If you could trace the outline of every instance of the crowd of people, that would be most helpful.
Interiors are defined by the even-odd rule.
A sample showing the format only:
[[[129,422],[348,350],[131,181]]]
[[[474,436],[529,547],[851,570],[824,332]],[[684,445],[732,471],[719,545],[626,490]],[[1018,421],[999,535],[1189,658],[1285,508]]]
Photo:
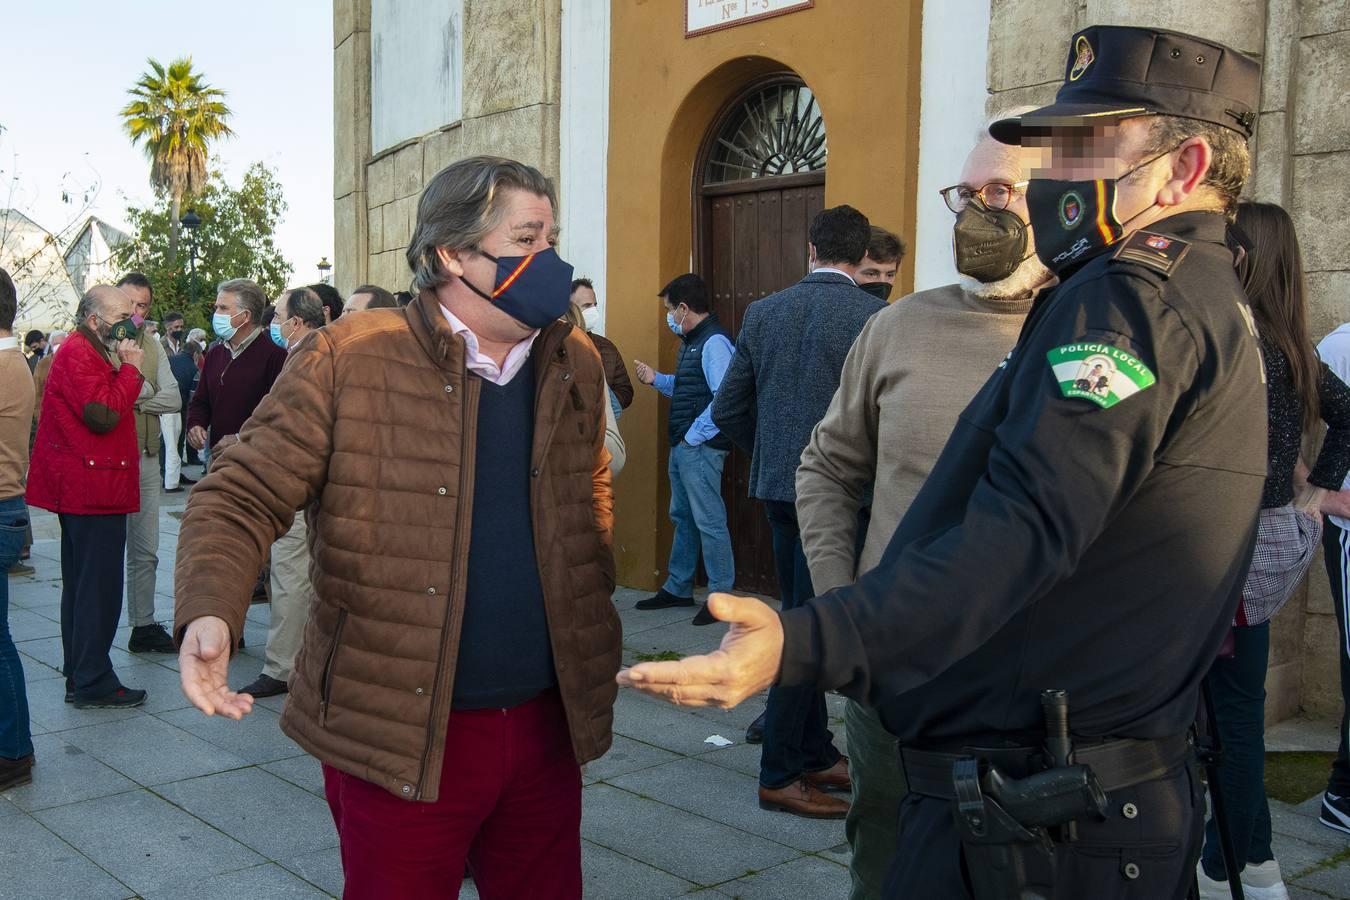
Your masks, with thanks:
[[[614,604],[613,482],[627,455],[619,421],[637,398],[623,354],[605,335],[595,285],[558,256],[554,186],[532,166],[480,156],[451,164],[425,186],[408,252],[411,292],[361,284],[346,300],[328,283],[291,288],[273,299],[246,277],[219,284],[208,334],[167,310],[160,336],[151,281],[136,271],[81,296],[70,333],[13,335],[16,288],[0,269],[0,566],[24,574],[31,505],[57,514],[61,535],[61,629],[67,701],[84,710],[141,706],[146,692],[122,685],[109,655],[125,605],[131,653],[179,653],[184,693],[204,713],[240,719],[259,698],[289,693],[280,727],[321,762],[349,897],[454,896],[467,866],[484,898],[580,897],[581,766],[607,751],[620,684],[683,704],[730,706],[769,688],[745,740],[761,744],[758,804],[768,811],[846,821],[853,897],[1222,897],[1237,878],[1252,898],[1285,898],[1263,785],[1263,714],[1270,624],[1324,545],[1341,633],[1342,691],[1350,696],[1350,481],[1350,323],[1312,345],[1297,235],[1281,207],[1241,199],[1260,67],[1202,38],[1147,29],[1095,26],[1075,35],[1056,105],[1009,109],[990,119],[941,198],[952,213],[957,282],[890,301],[906,246],[850,204],[824,209],[810,222],[807,275],[749,306],[734,337],[717,317],[698,273],[678,274],[654,292],[678,345],[672,373],[634,359],[635,380],[665,396],[672,537],[665,582],[637,611],[689,607],[693,625],[731,623],[718,653],[620,669],[622,629]],[[779,609],[739,597],[722,476],[733,446],[750,458],[748,494],[762,505],[772,536]],[[34,761],[21,666],[6,625],[8,585],[0,593],[0,790],[31,780]],[[155,621],[160,493],[191,489],[178,540],[173,628]],[[1206,823],[1189,736],[1202,686],[1226,757],[1210,784],[1226,801]],[[264,667],[247,685],[226,680],[250,603],[271,602]],[[1322,824],[1350,834],[1349,719],[1321,809]],[[824,697],[844,693],[848,757],[836,747]],[[1171,64],[1217,59],[1205,85],[1177,79]],[[1325,440],[1308,466],[1299,448],[1326,423]],[[701,561],[710,599],[695,600]]]

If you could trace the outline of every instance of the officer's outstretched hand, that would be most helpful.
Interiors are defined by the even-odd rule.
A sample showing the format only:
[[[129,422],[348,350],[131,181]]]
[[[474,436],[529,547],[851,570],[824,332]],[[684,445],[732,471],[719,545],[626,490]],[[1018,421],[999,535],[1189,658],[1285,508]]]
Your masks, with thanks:
[[[641,663],[618,673],[617,683],[683,706],[731,708],[772,684],[779,672],[784,642],[783,629],[777,612],[757,599],[716,593],[709,598],[709,609],[717,619],[730,623],[730,628],[716,652],[675,661]]]

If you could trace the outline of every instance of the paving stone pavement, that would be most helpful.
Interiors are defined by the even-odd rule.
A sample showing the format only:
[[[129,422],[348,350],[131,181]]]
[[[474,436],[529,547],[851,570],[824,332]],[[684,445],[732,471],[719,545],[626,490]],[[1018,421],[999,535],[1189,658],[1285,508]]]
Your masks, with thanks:
[[[126,685],[148,689],[149,703],[135,711],[76,710],[63,702],[59,637],[59,542],[56,519],[35,509],[34,577],[12,577],[10,622],[25,668],[38,762],[33,782],[0,795],[0,900],[92,898],[318,898],[341,895],[342,878],[337,839],[323,796],[320,766],[280,732],[277,722],[283,698],[263,699],[243,723],[207,718],[190,708],[179,689],[176,657],[127,653],[128,627],[119,630],[112,659]],[[758,748],[743,743],[744,728],[764,705],[760,697],[733,711],[676,709],[626,691],[618,698],[613,749],[585,769],[583,796],[583,866],[586,898],[655,900],[687,895],[755,900],[832,900],[848,897],[848,851],[841,822],[813,822],[757,808]],[[1272,802],[1276,847],[1295,899],[1350,898],[1350,838],[1317,825],[1315,800],[1294,807]],[[697,652],[715,647],[723,627],[693,628],[689,610],[635,611],[640,592],[622,589],[615,598],[624,623],[625,662],[662,651]],[[183,495],[163,495],[157,613],[163,622],[172,616],[172,567]],[[255,604],[246,623],[247,648],[231,663],[231,684],[250,681],[261,667],[269,607]],[[1326,743],[1327,723],[1293,723],[1277,727],[1281,739],[1300,745]],[[844,751],[840,698],[829,698],[838,743]],[[705,743],[714,734],[733,741],[727,748]],[[465,883],[461,897],[477,898],[471,882]]]

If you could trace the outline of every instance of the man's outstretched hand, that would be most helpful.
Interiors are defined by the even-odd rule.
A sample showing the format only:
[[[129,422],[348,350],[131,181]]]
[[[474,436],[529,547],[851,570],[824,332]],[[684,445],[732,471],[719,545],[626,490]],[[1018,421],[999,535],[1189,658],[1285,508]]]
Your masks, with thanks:
[[[618,673],[617,683],[683,706],[711,706],[730,708],[771,685],[779,673],[784,641],[782,626],[777,612],[759,600],[719,593],[711,595],[708,608],[717,619],[731,624],[717,652],[675,661],[641,663]]]
[[[209,716],[218,714],[236,720],[251,712],[254,700],[251,695],[230,691],[227,682],[231,638],[228,626],[224,620],[214,616],[203,616],[192,621],[185,631],[180,651],[180,676],[183,692],[194,706]]]

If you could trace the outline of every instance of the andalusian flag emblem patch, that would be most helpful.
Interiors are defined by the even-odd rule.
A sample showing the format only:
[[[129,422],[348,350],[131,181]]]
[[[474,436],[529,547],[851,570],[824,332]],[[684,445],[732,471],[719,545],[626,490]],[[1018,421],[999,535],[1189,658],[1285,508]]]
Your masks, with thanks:
[[[1047,357],[1064,397],[1088,399],[1103,408],[1109,408],[1154,385],[1157,379],[1149,368],[1133,356],[1111,345],[1085,342],[1061,346],[1048,352]]]

